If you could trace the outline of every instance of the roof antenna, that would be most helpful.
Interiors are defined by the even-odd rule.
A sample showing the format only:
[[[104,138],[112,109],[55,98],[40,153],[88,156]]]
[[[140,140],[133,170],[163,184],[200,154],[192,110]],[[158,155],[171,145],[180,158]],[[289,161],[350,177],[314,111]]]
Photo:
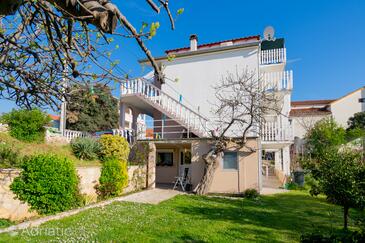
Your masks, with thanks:
[[[264,39],[268,41],[275,41],[275,40],[274,36],[275,32],[274,28],[272,26],[269,26],[265,27],[263,35],[264,35]]]

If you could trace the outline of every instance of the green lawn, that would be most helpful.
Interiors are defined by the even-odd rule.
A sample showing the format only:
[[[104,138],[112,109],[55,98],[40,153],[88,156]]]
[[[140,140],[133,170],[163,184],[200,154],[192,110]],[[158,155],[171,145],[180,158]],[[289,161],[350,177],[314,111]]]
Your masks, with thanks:
[[[323,198],[313,198],[304,192],[291,192],[272,196],[264,196],[259,200],[210,198],[198,196],[181,195],[157,205],[138,204],[123,202],[110,205],[103,208],[92,209],[64,219],[46,223],[36,230],[30,230],[10,234],[0,235],[0,241],[5,242],[40,242],[56,240],[92,241],[103,242],[132,242],[139,241],[166,242],[180,242],[184,241],[197,242],[213,241],[218,242],[246,241],[271,242],[298,242],[301,233],[316,230],[339,230],[342,225],[342,208],[326,203]],[[355,210],[351,211],[352,215],[356,214]]]

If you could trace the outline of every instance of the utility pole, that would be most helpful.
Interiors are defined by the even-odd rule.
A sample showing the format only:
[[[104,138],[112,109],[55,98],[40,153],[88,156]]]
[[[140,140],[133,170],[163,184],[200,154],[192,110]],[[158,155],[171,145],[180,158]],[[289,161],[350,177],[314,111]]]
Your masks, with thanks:
[[[66,130],[66,116],[67,104],[65,96],[65,94],[64,94],[63,93],[62,99],[61,109],[60,120],[60,131],[63,136],[64,133],[65,128]],[[67,76],[66,78],[67,72],[67,66],[65,65],[64,72],[63,70],[62,86],[63,86],[61,90],[64,93],[67,91]],[[66,61],[64,61],[64,62],[66,65]]]
[[[365,135],[363,135],[362,140],[363,151],[363,155],[362,158],[363,156],[363,161],[365,164]],[[359,103],[365,103],[365,98],[360,98],[359,101]]]

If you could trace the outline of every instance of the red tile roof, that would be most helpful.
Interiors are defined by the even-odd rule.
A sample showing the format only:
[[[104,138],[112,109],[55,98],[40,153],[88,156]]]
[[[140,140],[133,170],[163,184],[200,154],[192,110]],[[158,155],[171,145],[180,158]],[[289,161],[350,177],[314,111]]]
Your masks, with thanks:
[[[321,116],[330,115],[331,113],[331,111],[330,111],[325,108],[303,108],[301,109],[291,109],[289,116],[293,117],[306,116],[312,115],[316,116]]]
[[[317,105],[327,105],[333,102],[334,101],[336,100],[334,99],[330,99],[332,100],[313,100],[297,101],[292,101],[291,104],[292,107],[298,106],[302,106]]]
[[[202,48],[207,48],[213,47],[220,46],[221,43],[229,42],[233,42],[233,44],[237,42],[255,40],[260,40],[260,35],[255,35],[257,36],[251,36],[238,38],[227,40],[203,44],[197,46],[198,50]],[[189,51],[190,49],[190,47],[181,47],[183,48],[179,48],[167,50],[164,52],[167,54],[172,53],[185,51]]]
[[[60,116],[56,115],[49,114],[49,117],[53,120],[60,120]]]

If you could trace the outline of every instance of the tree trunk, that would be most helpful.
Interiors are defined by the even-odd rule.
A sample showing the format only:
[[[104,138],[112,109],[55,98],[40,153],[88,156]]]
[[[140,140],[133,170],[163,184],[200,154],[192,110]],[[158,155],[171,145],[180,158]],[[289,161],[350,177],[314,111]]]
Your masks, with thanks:
[[[203,154],[203,159],[205,163],[204,175],[203,176],[197,188],[196,193],[199,195],[203,195],[207,193],[208,193],[209,189],[211,185],[215,170],[216,170],[219,164],[219,161],[221,157],[221,152],[217,155],[215,155],[214,150],[211,150],[211,151],[204,155]]]
[[[344,206],[344,230],[347,230],[348,228],[348,220],[349,208],[348,206]]]

